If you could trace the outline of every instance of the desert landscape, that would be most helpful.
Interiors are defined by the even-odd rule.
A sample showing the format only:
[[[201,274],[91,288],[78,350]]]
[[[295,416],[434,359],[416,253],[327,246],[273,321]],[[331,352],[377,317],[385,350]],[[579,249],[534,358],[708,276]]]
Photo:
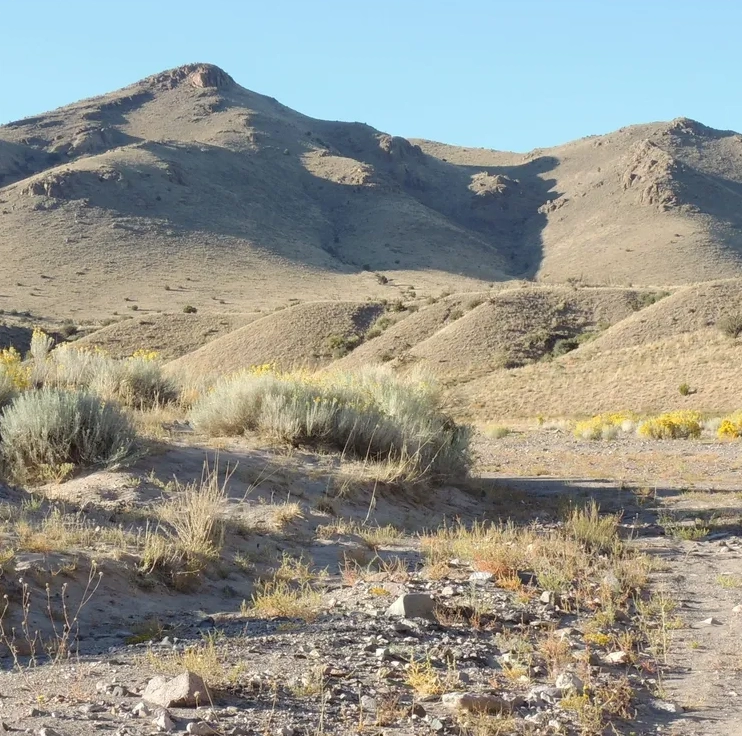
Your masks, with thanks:
[[[0,563],[4,600],[0,623],[0,729],[44,735],[178,733],[276,736],[454,734],[458,736],[648,734],[725,736],[742,733],[742,660],[734,643],[742,632],[742,374],[742,135],[685,119],[643,124],[524,155],[397,137],[363,124],[313,119],[243,87],[216,65],[190,64],[151,76],[123,89],[0,127],[0,252],[6,270],[0,293]]]

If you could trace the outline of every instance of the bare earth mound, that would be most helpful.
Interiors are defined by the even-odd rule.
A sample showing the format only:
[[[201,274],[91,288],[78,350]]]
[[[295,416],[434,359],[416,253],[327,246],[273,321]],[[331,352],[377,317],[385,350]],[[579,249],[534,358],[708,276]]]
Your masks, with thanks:
[[[168,364],[168,370],[194,376],[222,375],[257,365],[272,364],[281,369],[301,367],[316,367],[328,364],[343,349],[349,339],[360,338],[383,311],[382,305],[366,303],[317,302],[300,305],[274,313],[213,341],[197,350]]]

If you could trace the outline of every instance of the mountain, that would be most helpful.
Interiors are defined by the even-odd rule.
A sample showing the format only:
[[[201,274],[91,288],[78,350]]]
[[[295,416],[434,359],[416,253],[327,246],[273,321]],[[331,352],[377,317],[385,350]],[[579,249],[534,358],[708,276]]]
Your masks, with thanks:
[[[81,318],[139,311],[181,311],[187,304],[206,311],[242,311],[300,300],[394,299],[414,289],[420,295],[481,290],[486,284],[514,279],[618,285],[674,284],[742,276],[742,136],[685,119],[635,126],[550,149],[521,154],[458,147],[391,136],[364,124],[316,120],[239,86],[225,71],[209,64],[192,64],[151,76],[124,89],[0,127],[0,254],[7,274],[0,292],[0,308]]]

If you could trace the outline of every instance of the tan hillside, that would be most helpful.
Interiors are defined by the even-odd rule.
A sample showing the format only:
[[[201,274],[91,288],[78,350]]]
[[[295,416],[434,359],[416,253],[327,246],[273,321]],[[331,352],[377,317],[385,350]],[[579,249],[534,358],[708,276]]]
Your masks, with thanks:
[[[272,364],[281,369],[300,367],[316,367],[330,363],[337,355],[345,350],[349,340],[362,336],[384,309],[381,305],[368,303],[340,302],[319,302],[300,305],[273,313],[212,341],[200,348],[168,364],[169,371],[194,376],[209,376],[222,375],[258,365]]]
[[[100,347],[113,357],[126,357],[132,355],[138,349],[156,350],[164,360],[172,360],[197,349],[211,340],[233,331],[262,316],[259,312],[247,315],[235,314],[168,314],[138,317],[113,324],[98,330],[77,340],[76,345],[83,347]]]
[[[697,284],[681,288],[661,301],[631,316],[604,333],[584,350],[606,352],[649,343],[713,326],[724,316],[738,311],[742,296],[742,280],[727,280]]]
[[[678,409],[697,409],[719,414],[739,410],[742,406],[742,372],[738,369],[742,358],[742,342],[732,341],[715,328],[710,327],[646,344],[599,353],[578,350],[549,363],[539,363],[512,370],[497,371],[455,389],[449,398],[459,414],[482,420],[518,417],[559,417],[597,414],[605,411],[628,410],[643,412],[660,412]],[[686,396],[680,395],[679,386],[686,382],[693,392]]]
[[[558,282],[573,278],[595,284],[672,284],[742,276],[741,245],[742,137],[685,119],[641,125],[557,147],[520,154],[457,147],[390,136],[366,125],[312,119],[240,86],[226,72],[207,64],[192,64],[155,75],[115,92],[0,127],[0,251],[6,271],[0,306],[61,318],[109,317],[135,306],[140,313],[179,312],[188,304],[202,311],[247,313],[258,306],[285,306],[288,300],[396,299],[411,285],[420,296],[481,290],[491,283],[516,277]]]

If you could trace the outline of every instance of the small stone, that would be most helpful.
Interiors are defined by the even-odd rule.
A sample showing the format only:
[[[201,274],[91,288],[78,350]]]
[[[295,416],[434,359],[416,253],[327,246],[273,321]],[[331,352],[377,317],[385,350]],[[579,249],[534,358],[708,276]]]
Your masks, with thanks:
[[[136,716],[141,717],[145,717],[150,716],[151,712],[147,705],[142,701],[132,708],[132,713]]]
[[[403,594],[386,610],[387,615],[405,618],[432,618],[435,607],[435,603],[432,597],[426,594]]]
[[[167,711],[165,710],[161,710],[152,722],[159,731],[168,732],[172,731],[174,728],[174,724]]]
[[[282,726],[275,732],[277,736],[294,736],[295,732],[294,728],[290,726]]]
[[[553,591],[543,591],[539,599],[541,603],[549,605],[555,605],[557,601],[557,594]]]
[[[734,606],[732,609],[733,612],[738,613],[742,612],[742,604],[741,604]]]
[[[426,714],[425,708],[419,703],[415,703],[411,708],[411,712],[412,716],[419,718],[425,718]]]
[[[564,692],[576,691],[576,692],[581,693],[584,688],[584,684],[581,679],[574,674],[569,672],[562,672],[557,678],[555,682],[555,687]]]
[[[360,705],[362,710],[367,713],[376,713],[377,707],[377,703],[376,699],[368,695],[363,695],[360,700]]]
[[[675,702],[654,699],[648,704],[655,710],[671,713],[683,713],[683,707]]]
[[[628,662],[629,656],[627,652],[621,651],[617,651],[609,653],[605,657],[605,662],[609,664],[624,664]]]
[[[722,625],[721,621],[713,617],[711,617],[701,621],[698,625],[702,627],[711,626],[718,626]]]
[[[38,730],[38,736],[62,736],[59,732],[54,729],[50,727],[44,727]]]
[[[427,724],[432,731],[438,733],[442,732],[444,729],[444,725],[440,719],[433,717],[426,717]]]
[[[494,574],[490,572],[476,571],[471,573],[469,577],[469,581],[475,585],[482,585],[490,581],[494,578]]]
[[[209,694],[203,679],[194,673],[187,671],[176,677],[169,680],[160,676],[156,677],[149,681],[142,696],[145,701],[151,702],[164,708],[175,707],[194,707],[209,700]]]
[[[186,726],[186,732],[195,736],[211,736],[219,732],[206,722],[204,721],[191,721]]]

